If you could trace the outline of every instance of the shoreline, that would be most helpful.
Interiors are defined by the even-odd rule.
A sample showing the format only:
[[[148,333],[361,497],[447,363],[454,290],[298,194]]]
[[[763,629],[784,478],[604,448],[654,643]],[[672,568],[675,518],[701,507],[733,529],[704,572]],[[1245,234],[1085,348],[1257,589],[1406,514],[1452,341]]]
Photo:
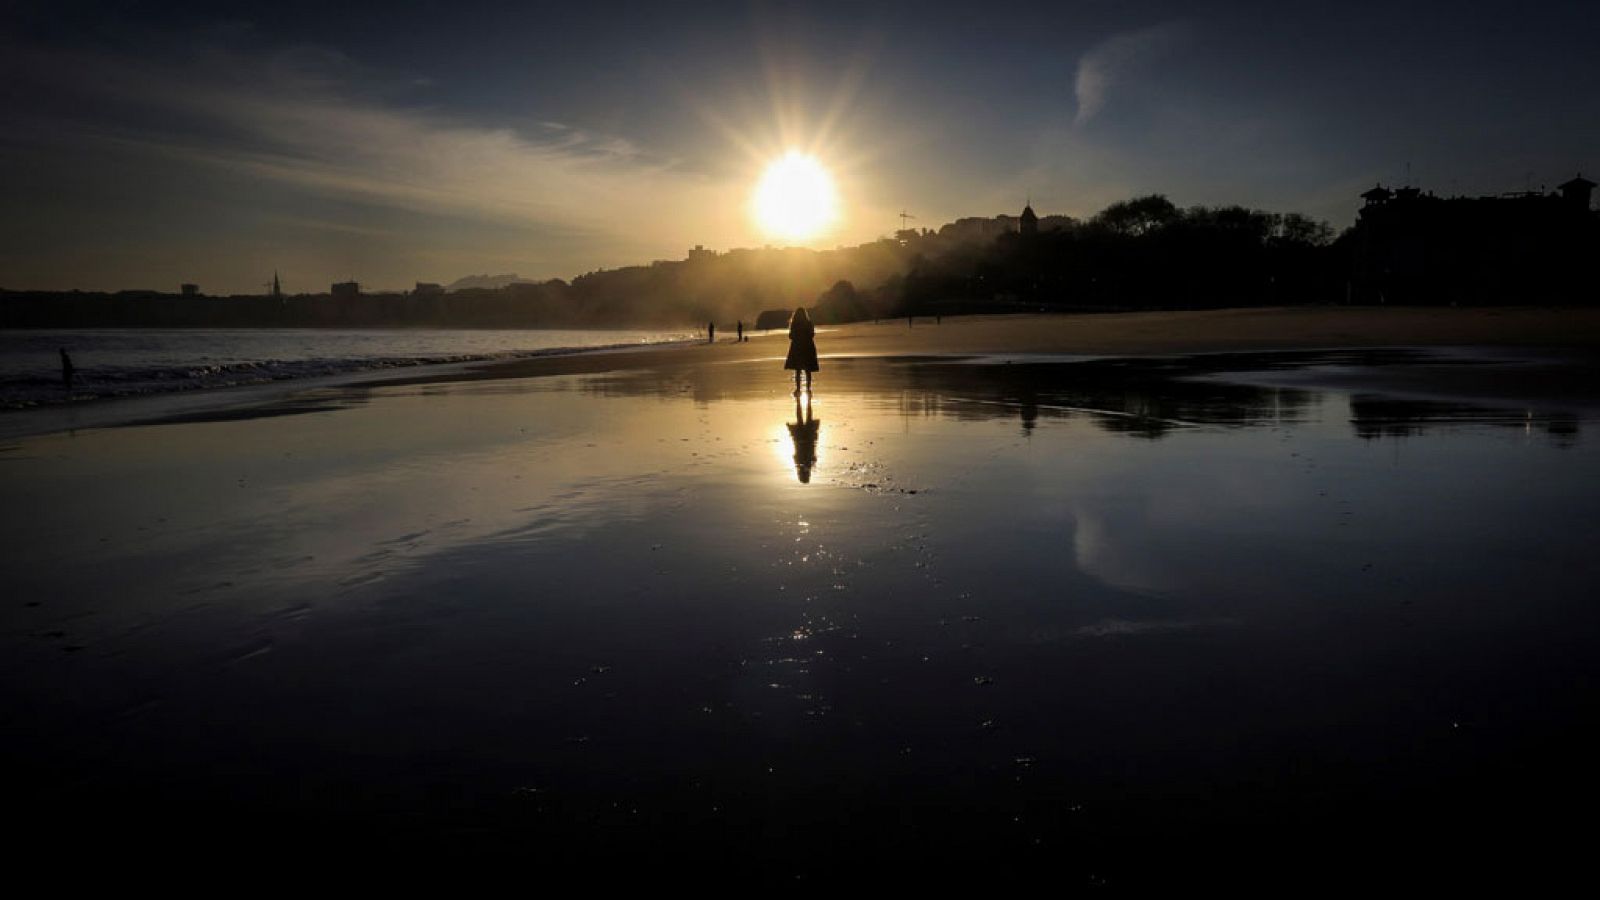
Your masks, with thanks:
[[[1581,357],[1600,356],[1600,308],[1505,307],[1460,309],[1429,307],[1271,307],[1157,312],[1010,314],[949,317],[940,324],[926,318],[909,327],[900,319],[827,326],[817,331],[823,361],[867,357],[1151,357],[1227,353],[1354,350],[1394,347],[1516,348],[1566,352]],[[529,356],[419,364],[221,387],[115,397],[9,410],[0,413],[0,441],[65,431],[210,417],[254,407],[264,415],[288,401],[326,390],[394,388],[494,380],[595,374],[633,369],[657,369],[782,360],[784,331],[748,332],[745,344],[722,338],[714,344],[677,340],[644,346],[618,345],[540,350]],[[1494,372],[1487,377],[1456,379],[1465,392],[1506,397],[1548,393],[1554,379],[1545,375],[1501,392]],[[1592,406],[1593,387],[1585,380],[1575,395]]]
[[[634,343],[542,348],[509,355],[397,362],[389,360],[350,360],[350,369],[315,374],[269,377],[218,385],[191,384],[161,391],[135,391],[63,399],[57,402],[0,408],[0,441],[80,429],[144,423],[189,415],[209,415],[246,406],[282,402],[310,392],[359,387],[394,376],[398,372],[427,371],[430,378],[449,379],[454,370],[467,367],[578,354],[604,354],[634,350],[644,346],[659,350],[690,345],[694,342],[675,338],[642,345]]]

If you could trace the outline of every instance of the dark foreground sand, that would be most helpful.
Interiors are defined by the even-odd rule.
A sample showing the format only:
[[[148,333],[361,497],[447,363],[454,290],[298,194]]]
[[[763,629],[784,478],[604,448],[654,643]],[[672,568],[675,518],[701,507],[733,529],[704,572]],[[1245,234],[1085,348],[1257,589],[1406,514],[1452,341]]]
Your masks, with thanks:
[[[1587,875],[1588,831],[1570,820],[1600,799],[1593,710],[1600,669],[1600,518],[1596,314],[1561,311],[1265,310],[884,323],[823,331],[816,395],[797,403],[779,366],[784,338],[437,369],[171,413],[131,425],[38,435],[1,443],[0,776],[20,865],[54,879],[161,870],[226,888],[274,874],[402,882],[422,868],[467,880],[491,867],[538,888],[793,887],[1060,890],[1238,888],[1300,894],[1329,888],[1553,887]]]

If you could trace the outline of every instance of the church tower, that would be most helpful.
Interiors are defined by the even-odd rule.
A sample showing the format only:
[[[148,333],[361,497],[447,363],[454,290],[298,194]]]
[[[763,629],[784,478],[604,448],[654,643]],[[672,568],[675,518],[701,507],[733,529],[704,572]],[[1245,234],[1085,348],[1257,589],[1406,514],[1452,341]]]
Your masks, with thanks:
[[[1031,206],[1031,198],[1020,215],[1019,231],[1023,236],[1036,235],[1038,230],[1038,218]]]

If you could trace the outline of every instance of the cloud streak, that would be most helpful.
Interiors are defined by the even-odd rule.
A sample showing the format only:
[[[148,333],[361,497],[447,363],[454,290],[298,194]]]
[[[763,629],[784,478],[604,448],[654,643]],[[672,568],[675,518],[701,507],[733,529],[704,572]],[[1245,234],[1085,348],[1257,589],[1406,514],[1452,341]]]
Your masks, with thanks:
[[[528,121],[526,130],[464,121],[427,108],[404,107],[384,98],[387,88],[375,75],[298,47],[264,59],[214,51],[179,65],[157,65],[104,55],[12,54],[11,72],[33,80],[39,97],[74,99],[75,103],[40,102],[26,128],[11,131],[66,148],[96,147],[125,159],[155,156],[271,184],[336,203],[346,202],[582,238],[619,262],[634,262],[641,253],[681,252],[682,234],[691,230],[707,243],[739,239],[737,214],[718,219],[720,209],[739,210],[736,187],[717,183],[620,135],[595,133],[568,123]],[[99,115],[104,108],[124,110],[122,115]]]
[[[1074,123],[1080,126],[1095,118],[1105,106],[1108,96],[1117,83],[1124,80],[1167,52],[1187,36],[1188,27],[1180,21],[1172,21],[1141,29],[1117,34],[1094,46],[1081,57],[1077,67],[1074,86],[1077,108]]]

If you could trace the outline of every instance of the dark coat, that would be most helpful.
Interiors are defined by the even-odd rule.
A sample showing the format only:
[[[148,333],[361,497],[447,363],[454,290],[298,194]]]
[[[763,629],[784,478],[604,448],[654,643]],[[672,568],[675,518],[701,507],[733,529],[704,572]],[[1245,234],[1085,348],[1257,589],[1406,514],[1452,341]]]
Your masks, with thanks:
[[[815,327],[810,321],[792,321],[789,331],[790,346],[785,362],[784,368],[800,371],[816,372],[820,369],[814,337]]]

